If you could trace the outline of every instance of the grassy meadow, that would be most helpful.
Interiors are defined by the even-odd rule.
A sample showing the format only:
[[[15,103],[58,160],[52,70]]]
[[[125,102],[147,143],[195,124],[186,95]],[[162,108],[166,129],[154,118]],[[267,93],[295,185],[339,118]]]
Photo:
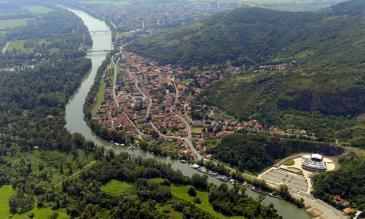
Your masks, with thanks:
[[[124,182],[123,182],[116,180],[112,180],[106,184],[101,186],[101,191],[102,191],[109,194],[116,196],[118,196],[126,192],[131,191],[134,189],[134,185]]]
[[[12,185],[5,185],[0,187],[0,216],[4,218],[8,218],[10,216],[9,207],[9,199],[13,194],[14,196],[15,192],[11,186]]]
[[[170,188],[171,193],[174,199],[184,200],[189,202],[194,203],[194,199],[197,197],[201,200],[200,204],[195,203],[198,208],[209,213],[213,216],[217,218],[243,218],[241,217],[227,217],[220,213],[215,211],[212,206],[209,202],[208,197],[208,192],[202,192],[197,190],[197,194],[196,197],[189,196],[188,191],[191,186],[185,186],[171,185]],[[135,189],[135,185],[117,180],[112,180],[107,183],[101,186],[100,190],[114,196],[118,196],[122,194],[135,194],[136,190]],[[169,205],[161,205],[161,211],[166,211],[170,212],[173,218],[182,218],[182,214],[176,211]],[[162,178],[153,178],[148,180],[149,182],[160,183],[166,180]]]
[[[44,14],[48,13],[52,11],[52,9],[42,6],[34,5],[36,6],[29,6],[24,8],[26,9],[33,14]]]

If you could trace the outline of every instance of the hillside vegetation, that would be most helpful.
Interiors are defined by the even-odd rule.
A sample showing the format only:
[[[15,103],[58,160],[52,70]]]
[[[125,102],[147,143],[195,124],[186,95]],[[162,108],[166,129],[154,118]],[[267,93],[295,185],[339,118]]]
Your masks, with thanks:
[[[228,65],[245,66],[247,70],[238,75],[218,82],[211,85],[204,95],[208,102],[218,106],[230,114],[243,119],[254,118],[265,122],[282,126],[309,129],[319,132],[320,136],[335,138],[341,138],[342,129],[354,133],[359,133],[354,118],[365,112],[365,76],[364,72],[365,64],[365,41],[363,37],[365,33],[365,1],[354,0],[321,10],[312,12],[287,12],[256,8],[241,8],[215,16],[206,19],[174,30],[154,35],[131,44],[128,49],[144,56],[152,58],[163,64],[172,64],[185,67],[196,66],[200,67],[213,65],[224,67]],[[281,71],[273,71],[255,70],[262,64],[288,63],[288,67]],[[359,135],[352,133],[350,143],[356,142],[356,146],[362,145]]]
[[[247,170],[255,173],[259,173],[264,169],[274,164],[278,160],[291,155],[302,152],[315,153],[319,153],[330,156],[334,156],[342,153],[343,149],[339,147],[334,147],[327,144],[314,143],[309,141],[302,141],[295,139],[282,139],[258,134],[256,135],[249,133],[243,133],[224,137],[220,143],[215,147],[209,150],[216,158],[237,167],[241,170]]]
[[[364,52],[365,43],[362,38],[365,31],[364,24],[364,16],[365,2],[357,0],[344,3],[316,12],[287,12],[256,8],[242,8],[220,14],[192,24],[145,39],[140,40],[131,45],[129,49],[148,57],[153,58],[163,64],[169,63],[183,66],[219,64],[229,61],[237,65],[244,64],[248,65],[253,64],[255,65],[273,61],[274,58],[291,59],[295,58],[303,64],[315,61],[310,67],[338,66],[347,66],[364,63],[361,56]],[[326,59],[317,59],[324,56]]]
[[[205,70],[217,67],[235,66],[245,70],[219,81],[212,83],[201,96],[201,100],[219,107],[224,111],[242,120],[257,119],[267,124],[273,124],[287,128],[309,129],[317,133],[320,141],[342,143],[364,148],[365,81],[365,0],[352,0],[326,9],[310,12],[286,12],[255,8],[242,8],[225,13],[170,31],[154,35],[135,42],[128,47],[129,50],[156,60],[162,64],[170,64],[186,67],[196,66]],[[315,144],[319,148],[297,141],[294,145],[289,141],[262,136],[233,135],[225,138],[214,148],[209,150],[217,159],[243,169],[258,172],[283,157],[300,151],[326,153],[318,150],[323,145]],[[313,179],[315,196],[332,203],[333,197],[339,195],[360,209],[364,209],[364,160],[355,156],[345,156],[340,162],[342,167],[336,171],[317,175]],[[288,68],[282,70],[261,69],[260,65],[286,63]]]

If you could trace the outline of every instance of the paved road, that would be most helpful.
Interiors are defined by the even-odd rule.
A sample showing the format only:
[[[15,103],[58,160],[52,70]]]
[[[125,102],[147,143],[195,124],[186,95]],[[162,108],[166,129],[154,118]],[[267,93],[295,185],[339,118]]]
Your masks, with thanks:
[[[135,82],[135,86],[138,91],[142,94],[143,98],[148,100],[149,102],[147,109],[145,118],[147,119],[150,113],[150,110],[152,106],[152,98],[148,96],[143,92],[139,86],[139,82],[137,78],[132,75],[129,70],[126,71],[129,73],[130,77],[134,78]]]
[[[117,76],[119,69],[118,62],[119,64],[119,57],[116,63],[115,62],[114,60],[115,56],[114,54],[112,58],[111,57],[111,62],[114,67],[113,82],[113,91],[112,93],[114,101],[117,107],[118,106],[119,108],[119,103],[116,96],[116,82]]]
[[[195,148],[192,142],[192,132],[191,127],[188,121],[182,116],[177,113],[173,110],[175,107],[179,97],[179,91],[175,82],[175,78],[173,78],[173,82],[175,90],[175,98],[174,103],[170,108],[170,113],[174,113],[185,125],[187,130],[187,136],[183,138],[185,142],[190,148],[195,156],[199,159],[203,158]],[[139,86],[139,82],[137,77],[132,74],[128,69],[125,70],[128,72],[129,76],[135,80],[135,86],[137,90],[141,93],[144,98],[145,99],[149,100],[149,104],[147,108],[146,117],[147,118],[150,113],[150,109],[152,105],[152,98],[146,95]],[[153,123],[154,122],[150,121],[150,124],[153,128],[161,137],[169,139],[179,139],[179,137],[175,136],[168,136],[161,133],[158,129]]]
[[[186,143],[190,148],[194,154],[198,159],[204,159],[196,149],[193,144],[192,139],[192,130],[190,125],[188,121],[186,120],[192,120],[187,116],[189,115],[185,114],[185,117],[189,118],[187,119],[175,112],[174,113],[185,125],[187,129],[187,137],[184,138],[184,139]],[[175,78],[173,78],[173,82],[175,89],[175,101],[173,105],[170,109],[170,112],[173,112],[173,109],[178,101],[179,95],[179,91],[177,87],[175,82]]]
[[[116,80],[119,69],[119,57],[116,64],[114,61],[115,54],[111,59],[111,61],[114,66],[114,74],[113,87],[113,91],[112,93],[115,104],[119,107],[119,104],[116,95],[115,91],[116,89]],[[138,137],[141,139],[144,134],[134,123],[124,111],[122,111],[123,114],[127,119],[133,126],[134,127],[136,132],[138,133]],[[112,119],[112,126],[114,126],[114,122]]]
[[[3,47],[2,53],[4,54],[6,51],[9,45],[9,44],[8,42],[4,48]]]

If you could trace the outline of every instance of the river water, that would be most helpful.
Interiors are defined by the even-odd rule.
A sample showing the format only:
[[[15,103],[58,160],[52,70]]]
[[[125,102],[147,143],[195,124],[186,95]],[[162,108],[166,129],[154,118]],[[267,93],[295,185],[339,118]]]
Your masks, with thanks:
[[[129,150],[125,147],[117,146],[103,140],[94,134],[84,120],[83,106],[86,97],[94,81],[98,68],[106,57],[106,52],[98,52],[96,53],[91,53],[86,56],[92,60],[92,67],[90,73],[84,77],[80,86],[71,98],[66,106],[66,128],[69,132],[73,133],[77,132],[81,134],[88,140],[92,141],[99,146],[103,146],[107,149],[111,149],[118,153],[123,152],[144,157],[151,157],[161,162],[166,162],[170,163],[173,169],[181,171],[184,175],[190,176],[199,172],[189,167],[189,165],[167,158],[158,157],[148,153],[138,150]],[[92,51],[108,50],[112,49],[112,36],[109,28],[106,23],[82,11],[74,9],[68,9],[81,18],[90,31],[93,42]],[[263,203],[267,204],[272,203],[284,219],[308,219],[312,218],[302,209],[299,209],[295,206],[283,200],[270,197],[266,197]],[[221,184],[222,182],[213,177],[209,176],[208,181],[215,184]],[[247,194],[252,197],[258,197],[257,193],[247,190]],[[108,32],[91,33],[94,31],[99,31],[102,30],[108,30]]]

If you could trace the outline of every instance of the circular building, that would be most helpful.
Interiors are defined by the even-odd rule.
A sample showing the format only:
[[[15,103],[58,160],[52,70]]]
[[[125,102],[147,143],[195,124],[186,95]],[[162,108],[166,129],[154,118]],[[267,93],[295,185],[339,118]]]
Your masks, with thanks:
[[[326,163],[323,160],[323,156],[319,154],[313,154],[309,157],[311,158],[305,158],[305,160],[302,164],[302,168],[309,171],[316,172],[325,172],[327,169]]]

